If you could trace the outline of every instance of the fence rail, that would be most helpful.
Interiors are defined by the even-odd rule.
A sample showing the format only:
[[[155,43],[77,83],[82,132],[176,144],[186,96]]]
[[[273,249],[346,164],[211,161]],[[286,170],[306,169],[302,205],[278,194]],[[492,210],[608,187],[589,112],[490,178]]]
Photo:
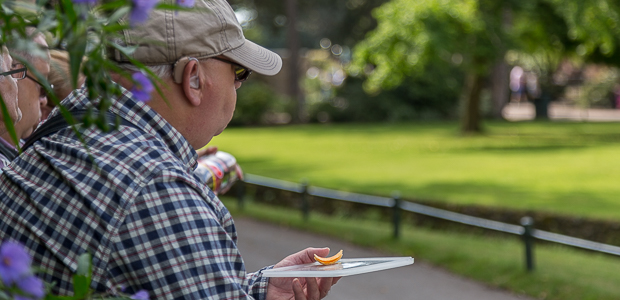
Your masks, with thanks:
[[[308,195],[337,200],[389,208],[394,208],[393,218],[394,236],[398,238],[400,230],[400,211],[405,211],[486,229],[522,236],[524,241],[525,251],[526,268],[530,271],[534,270],[533,251],[533,240],[537,239],[603,253],[620,256],[620,247],[535,229],[532,219],[526,216],[522,218],[520,225],[511,224],[480,218],[402,200],[396,195],[392,198],[353,193],[317,187],[310,187],[305,183],[296,183],[250,174],[246,174],[244,182],[249,184],[297,193],[301,194],[303,215],[307,219],[309,212]],[[240,202],[244,196],[240,195]]]

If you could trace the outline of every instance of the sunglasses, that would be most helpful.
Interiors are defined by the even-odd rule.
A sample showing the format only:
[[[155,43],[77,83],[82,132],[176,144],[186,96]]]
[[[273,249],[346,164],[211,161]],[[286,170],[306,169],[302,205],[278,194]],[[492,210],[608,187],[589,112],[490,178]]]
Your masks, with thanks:
[[[12,70],[5,72],[0,73],[0,76],[9,76],[9,75],[15,79],[18,80],[24,79],[26,76],[27,69],[23,64],[17,63],[18,64],[13,64],[12,69]]]
[[[248,79],[252,72],[251,70],[243,66],[238,64],[231,61],[216,57],[210,57],[213,59],[224,62],[230,64],[234,66],[235,77],[235,81],[240,82],[242,82]]]

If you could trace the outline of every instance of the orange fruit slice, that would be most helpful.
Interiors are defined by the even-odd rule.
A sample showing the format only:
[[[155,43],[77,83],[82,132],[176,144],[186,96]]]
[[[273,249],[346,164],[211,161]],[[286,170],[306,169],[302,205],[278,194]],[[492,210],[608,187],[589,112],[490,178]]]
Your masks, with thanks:
[[[321,257],[315,254],[314,255],[315,260],[320,263],[324,265],[330,265],[334,264],[340,260],[342,258],[343,254],[343,250],[340,250],[338,253],[333,256],[329,257]]]

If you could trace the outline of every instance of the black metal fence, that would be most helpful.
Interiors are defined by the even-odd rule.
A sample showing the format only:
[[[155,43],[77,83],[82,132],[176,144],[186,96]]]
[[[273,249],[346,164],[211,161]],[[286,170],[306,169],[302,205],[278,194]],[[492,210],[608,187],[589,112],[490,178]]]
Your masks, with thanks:
[[[246,174],[244,183],[264,187],[296,193],[300,195],[303,219],[308,219],[310,213],[309,196],[313,196],[336,200],[363,204],[381,207],[392,208],[393,235],[396,239],[400,236],[401,218],[401,212],[405,211],[477,227],[506,233],[521,236],[524,243],[525,255],[525,264],[528,271],[534,270],[533,245],[536,239],[603,253],[620,256],[620,247],[535,229],[532,218],[525,216],[521,218],[520,225],[510,224],[471,216],[415,203],[401,200],[397,192],[391,198],[360,194],[310,186],[306,183],[294,183],[250,174]],[[238,198],[242,207],[245,189],[242,185]]]

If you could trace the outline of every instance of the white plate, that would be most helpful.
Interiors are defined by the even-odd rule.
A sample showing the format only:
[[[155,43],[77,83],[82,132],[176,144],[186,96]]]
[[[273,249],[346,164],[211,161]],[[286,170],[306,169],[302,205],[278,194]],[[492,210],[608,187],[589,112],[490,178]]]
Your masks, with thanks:
[[[270,277],[340,277],[354,275],[384,270],[413,264],[414,260],[412,257],[384,257],[382,258],[357,258],[341,259],[338,263],[331,265],[323,265],[317,262],[313,263],[278,268],[262,271],[263,276]]]

